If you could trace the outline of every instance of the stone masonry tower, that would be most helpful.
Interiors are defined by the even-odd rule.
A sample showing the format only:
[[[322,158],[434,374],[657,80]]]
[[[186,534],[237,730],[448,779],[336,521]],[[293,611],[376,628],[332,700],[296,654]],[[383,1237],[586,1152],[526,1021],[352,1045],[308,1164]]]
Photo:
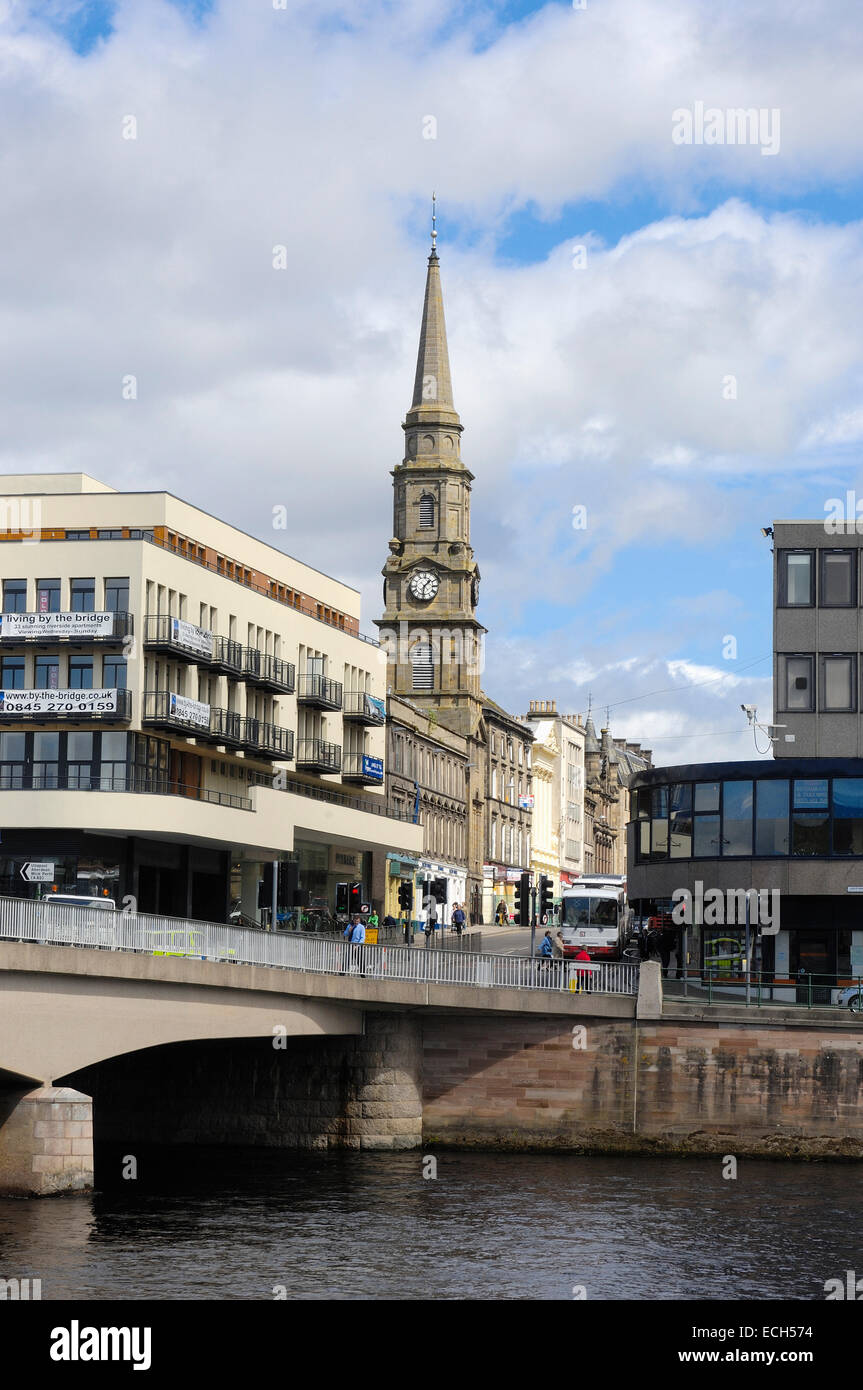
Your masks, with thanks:
[[[403,425],[406,446],[403,462],[394,468],[394,523],[389,556],[383,569],[385,612],[378,624],[388,655],[388,682],[394,694],[407,697],[425,709],[434,710],[440,723],[467,738],[477,737],[482,719],[481,671],[484,629],[475,617],[480,574],[470,543],[471,474],[460,457],[461,422],[454,407],[435,232],[429,258],[413,399]]]

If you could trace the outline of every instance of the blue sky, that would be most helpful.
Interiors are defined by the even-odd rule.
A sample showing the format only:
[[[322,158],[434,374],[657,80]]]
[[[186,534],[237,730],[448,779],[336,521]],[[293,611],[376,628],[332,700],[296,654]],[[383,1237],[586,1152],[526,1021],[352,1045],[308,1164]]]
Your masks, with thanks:
[[[704,0],[590,0],[582,12],[569,5],[288,1],[286,9],[196,0],[55,1],[12,8],[5,124],[21,134],[3,169],[13,223],[6,328],[29,327],[5,374],[11,415],[7,471],[82,466],[118,486],[168,486],[270,540],[267,517],[284,492],[296,500],[297,532],[285,548],[360,587],[370,630],[390,526],[389,469],[398,458],[418,332],[431,187],[438,191],[440,246],[456,402],[465,424],[463,455],[475,473],[473,541],[483,573],[481,617],[490,630],[486,688],[509,709],[546,697],[571,710],[612,705],[614,731],[653,743],[660,761],[752,755],[739,704],[770,713],[771,555],[758,529],[778,517],[823,516],[827,499],[859,487],[863,360],[857,327],[863,307],[863,159],[858,71],[863,43],[844,7],[822,0],[780,17],[766,0],[715,6]],[[672,111],[695,103],[781,111],[783,141],[775,158],[754,149],[675,146],[670,135]],[[137,414],[119,415],[103,384],[134,359],[147,383]],[[266,262],[275,244],[290,246],[289,273],[276,282]],[[57,383],[54,411],[41,410],[40,371]],[[131,111],[141,136],[123,145],[117,124]],[[56,257],[44,241],[54,221],[69,255]],[[236,495],[237,457],[259,486]],[[572,529],[572,506],[587,506],[588,528]],[[329,474],[328,506],[309,483]],[[587,247],[587,268],[571,265],[575,245]],[[437,134],[420,134],[432,112]]]

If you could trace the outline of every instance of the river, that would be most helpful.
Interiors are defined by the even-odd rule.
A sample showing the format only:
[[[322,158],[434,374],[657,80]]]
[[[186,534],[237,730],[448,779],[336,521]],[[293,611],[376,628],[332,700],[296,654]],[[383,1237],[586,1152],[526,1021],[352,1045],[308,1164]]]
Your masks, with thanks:
[[[741,1161],[736,1180],[722,1179],[722,1161],[437,1152],[437,1177],[422,1177],[431,1167],[419,1153],[314,1155],[251,1150],[179,1150],[143,1158],[137,1179],[91,1194],[28,1200],[0,1200],[0,1275],[42,1279],[42,1299],[218,1299],[562,1299],[824,1299],[824,1282],[862,1266],[860,1165]]]

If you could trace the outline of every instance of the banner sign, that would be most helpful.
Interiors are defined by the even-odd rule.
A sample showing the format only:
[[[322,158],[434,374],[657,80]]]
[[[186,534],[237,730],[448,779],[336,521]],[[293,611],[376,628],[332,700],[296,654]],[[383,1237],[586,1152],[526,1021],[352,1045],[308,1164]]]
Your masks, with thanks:
[[[383,721],[385,720],[386,712],[384,701],[366,693],[365,698],[366,712],[371,715],[378,716]]]
[[[186,697],[171,693],[170,698],[170,716],[199,727],[209,729],[210,723],[210,705]]]
[[[111,636],[113,632],[114,613],[110,612],[37,612],[33,613],[5,613],[0,616],[0,639],[13,639],[43,637],[52,638],[75,637],[98,637]]]
[[[374,777],[378,779],[382,780],[383,776],[383,763],[382,759],[363,754],[362,759],[362,772],[364,776]]]
[[[117,712],[117,688],[107,689],[77,689],[67,690],[33,689],[0,690],[0,715],[37,714],[48,716],[74,714],[95,714]]]
[[[525,809],[532,810],[534,806],[534,794],[528,794],[519,796],[519,805],[520,809]]]
[[[213,636],[212,632],[193,625],[178,619],[172,619],[172,640],[179,645],[200,655],[211,658],[213,653]]]

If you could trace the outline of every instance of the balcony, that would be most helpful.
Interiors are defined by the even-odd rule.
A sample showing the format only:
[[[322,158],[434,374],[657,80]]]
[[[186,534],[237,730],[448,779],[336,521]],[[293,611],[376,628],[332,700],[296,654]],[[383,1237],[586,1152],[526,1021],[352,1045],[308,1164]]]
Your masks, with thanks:
[[[300,738],[298,742],[296,764],[298,769],[323,773],[338,773],[341,767],[341,746],[313,738]]]
[[[343,781],[357,784],[382,786],[384,781],[383,763],[381,759],[360,753],[350,753],[345,755],[342,776]]]
[[[296,685],[294,664],[253,648],[243,648],[243,675],[246,682],[275,693],[293,693]]]
[[[232,639],[221,636],[213,635],[212,642],[212,655],[208,663],[210,669],[223,673],[235,679],[243,679],[243,650],[240,644]]]
[[[208,631],[166,614],[152,615],[147,614],[144,621],[144,647],[193,664],[211,666],[214,660],[217,639]]]
[[[252,717],[247,717],[241,721],[240,747],[248,753],[275,761],[288,761],[293,758],[294,746],[294,738],[292,730]]]
[[[0,691],[0,722],[45,724],[73,722],[122,723],[131,720],[132,696],[130,690],[113,688],[94,689],[54,690],[21,689]]]
[[[127,611],[5,613],[0,616],[0,643],[3,649],[36,645],[87,647],[93,645],[106,646],[120,643],[133,632],[133,616]]]
[[[342,708],[343,684],[322,675],[307,675],[300,676],[297,692],[298,703],[321,710],[338,710]]]
[[[169,691],[144,691],[142,725],[159,728],[196,739],[201,742],[239,748],[241,742],[242,720],[238,713],[219,707],[210,706]]]
[[[385,707],[383,701],[376,700],[365,692],[359,691],[348,691],[344,697],[343,718],[357,723],[373,726],[383,726],[385,722]]]

